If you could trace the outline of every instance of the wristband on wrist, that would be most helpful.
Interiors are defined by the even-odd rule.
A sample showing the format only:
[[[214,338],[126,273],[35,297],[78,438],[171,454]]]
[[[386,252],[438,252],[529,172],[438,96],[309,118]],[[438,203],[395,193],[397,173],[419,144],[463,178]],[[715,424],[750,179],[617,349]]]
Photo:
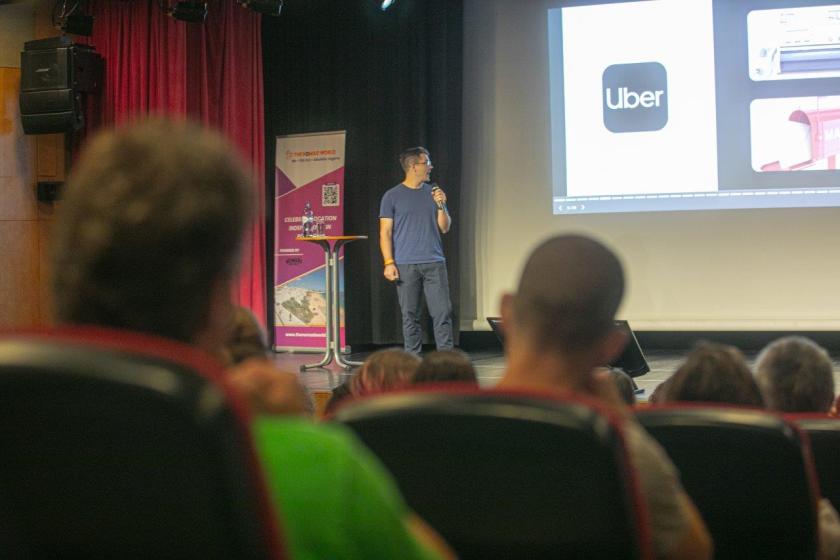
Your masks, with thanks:
[[[393,259],[389,259],[385,261],[384,262],[384,266],[389,266],[387,265],[395,264],[395,262]]]

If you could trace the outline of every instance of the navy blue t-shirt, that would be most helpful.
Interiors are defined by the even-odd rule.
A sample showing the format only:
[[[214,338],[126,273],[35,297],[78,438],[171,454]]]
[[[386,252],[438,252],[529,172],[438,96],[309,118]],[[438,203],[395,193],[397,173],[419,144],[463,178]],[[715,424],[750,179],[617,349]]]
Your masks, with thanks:
[[[394,259],[397,264],[417,264],[444,261],[440,232],[437,223],[437,207],[432,197],[431,185],[423,182],[418,189],[413,189],[401,183],[385,192],[381,201],[379,217],[393,219],[393,243]]]

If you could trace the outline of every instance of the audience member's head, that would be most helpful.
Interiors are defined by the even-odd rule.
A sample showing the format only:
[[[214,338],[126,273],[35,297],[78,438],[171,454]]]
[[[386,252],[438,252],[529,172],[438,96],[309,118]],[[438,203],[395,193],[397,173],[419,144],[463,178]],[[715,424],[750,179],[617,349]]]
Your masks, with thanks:
[[[399,348],[391,348],[377,351],[371,354],[364,362],[352,379],[350,389],[352,395],[357,396],[375,392],[383,391],[409,385],[420,363],[420,358]]]
[[[62,323],[92,324],[152,333],[191,343],[215,352],[223,343],[230,315],[230,286],[237,269],[241,239],[251,211],[248,178],[232,149],[219,135],[185,122],[151,121],[105,133],[91,142],[71,174],[55,226],[53,240],[53,288],[57,319]]]
[[[237,306],[234,311],[228,337],[223,349],[224,358],[230,365],[239,364],[250,358],[266,358],[269,354],[269,350],[266,332],[255,316],[248,308]]]
[[[460,382],[477,384],[477,375],[472,363],[466,354],[458,350],[433,351],[424,356],[412,379],[413,384],[430,383]]]
[[[576,235],[563,235],[548,239],[533,251],[526,262],[515,295],[505,295],[502,301],[502,315],[505,326],[508,366],[501,385],[539,385],[584,390],[591,381],[593,369],[607,365],[620,353],[626,343],[626,336],[615,326],[614,317],[623,295],[624,277],[620,261],[609,249],[593,239]]]
[[[180,340],[220,357],[230,328],[232,314],[231,287],[237,271],[242,240],[251,213],[251,191],[247,175],[231,146],[219,135],[184,121],[151,120],[98,135],[88,146],[71,174],[53,232],[53,292],[56,318],[62,323],[96,325],[143,332]],[[266,360],[248,360],[230,370],[229,383],[259,411],[270,413],[307,413],[311,407],[295,373],[281,372]]]
[[[583,236],[567,235],[552,238],[544,242],[533,251],[526,263],[513,301],[513,318],[517,328],[542,350],[556,352],[576,352],[590,348],[614,328],[614,317],[623,295],[624,279],[621,264],[613,253],[599,242]]]
[[[671,379],[665,397],[665,401],[700,401],[759,407],[763,407],[764,403],[757,384],[742,353],[735,347],[702,341],[691,351]]]
[[[653,391],[648,398],[647,402],[651,404],[656,404],[665,402],[668,400],[667,395],[668,388],[673,377],[669,377],[669,378],[657,385]]]
[[[350,387],[351,383],[349,381],[345,381],[333,389],[324,410],[324,415],[329,415],[335,412],[339,405],[352,396]]]
[[[834,398],[834,383],[832,363],[828,354],[823,348],[807,338],[794,336],[777,339],[762,350],[756,361],[756,376],[768,407],[774,410],[788,412],[827,412],[831,409]]]
[[[634,385],[631,377],[622,369],[614,367],[610,367],[609,370],[611,376],[623,401],[628,405],[632,406],[636,404],[636,399]]]

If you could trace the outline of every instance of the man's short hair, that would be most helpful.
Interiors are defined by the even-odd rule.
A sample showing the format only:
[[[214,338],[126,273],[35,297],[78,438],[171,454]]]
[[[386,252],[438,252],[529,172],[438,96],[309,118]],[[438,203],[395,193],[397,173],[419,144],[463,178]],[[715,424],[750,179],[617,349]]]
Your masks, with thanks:
[[[428,353],[423,358],[412,379],[412,384],[458,382],[477,384],[477,375],[474,367],[467,354],[459,350],[442,350]]]
[[[350,387],[352,395],[358,396],[381,391],[385,391],[409,385],[421,361],[419,357],[400,348],[389,348],[374,352],[367,358],[352,379]]]
[[[691,351],[670,380],[664,400],[688,402],[699,401],[758,407],[764,407],[764,401],[758,386],[741,351],[731,346],[702,341]]]
[[[154,120],[102,134],[90,143],[70,178],[54,229],[52,264],[54,302],[57,319],[62,322],[100,325],[153,333],[191,343],[207,319],[212,296],[220,281],[235,276],[243,233],[250,216],[250,188],[247,174],[228,143],[220,136],[189,123]]]
[[[399,156],[399,160],[401,167],[406,174],[408,172],[412,165],[416,164],[421,160],[421,155],[426,155],[427,159],[431,155],[425,147],[416,147],[405,149]]]
[[[826,350],[806,337],[793,336],[779,339],[766,346],[760,353],[756,361],[756,372],[758,383],[764,394],[768,407],[775,410],[787,412],[828,412],[834,400],[834,383],[832,362]]]
[[[623,296],[624,278],[621,264],[615,254],[602,244],[590,238],[578,235],[563,235],[547,239],[532,252],[523,270],[514,300],[514,320],[538,348],[563,352],[585,350],[614,328],[614,317]]]

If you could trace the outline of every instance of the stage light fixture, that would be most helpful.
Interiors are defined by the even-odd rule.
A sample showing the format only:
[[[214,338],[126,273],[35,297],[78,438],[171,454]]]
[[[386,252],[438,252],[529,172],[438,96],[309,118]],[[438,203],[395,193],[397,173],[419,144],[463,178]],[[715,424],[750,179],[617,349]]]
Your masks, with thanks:
[[[94,17],[90,15],[78,14],[68,15],[61,27],[61,30],[66,33],[76,35],[91,36],[94,22]]]
[[[168,2],[161,0],[160,3],[162,9],[176,20],[193,23],[203,23],[206,19],[208,10],[206,1],[188,0],[181,0],[176,2],[170,6]]]
[[[284,0],[238,0],[242,5],[258,13],[273,16],[280,16],[284,4]]]
[[[85,13],[87,10],[87,0],[57,0],[53,6],[52,17],[52,21],[53,25],[64,33],[75,35],[80,35],[91,36],[94,22],[94,17]]]
[[[384,11],[386,10],[394,4],[396,0],[383,0],[381,4],[381,10]]]

